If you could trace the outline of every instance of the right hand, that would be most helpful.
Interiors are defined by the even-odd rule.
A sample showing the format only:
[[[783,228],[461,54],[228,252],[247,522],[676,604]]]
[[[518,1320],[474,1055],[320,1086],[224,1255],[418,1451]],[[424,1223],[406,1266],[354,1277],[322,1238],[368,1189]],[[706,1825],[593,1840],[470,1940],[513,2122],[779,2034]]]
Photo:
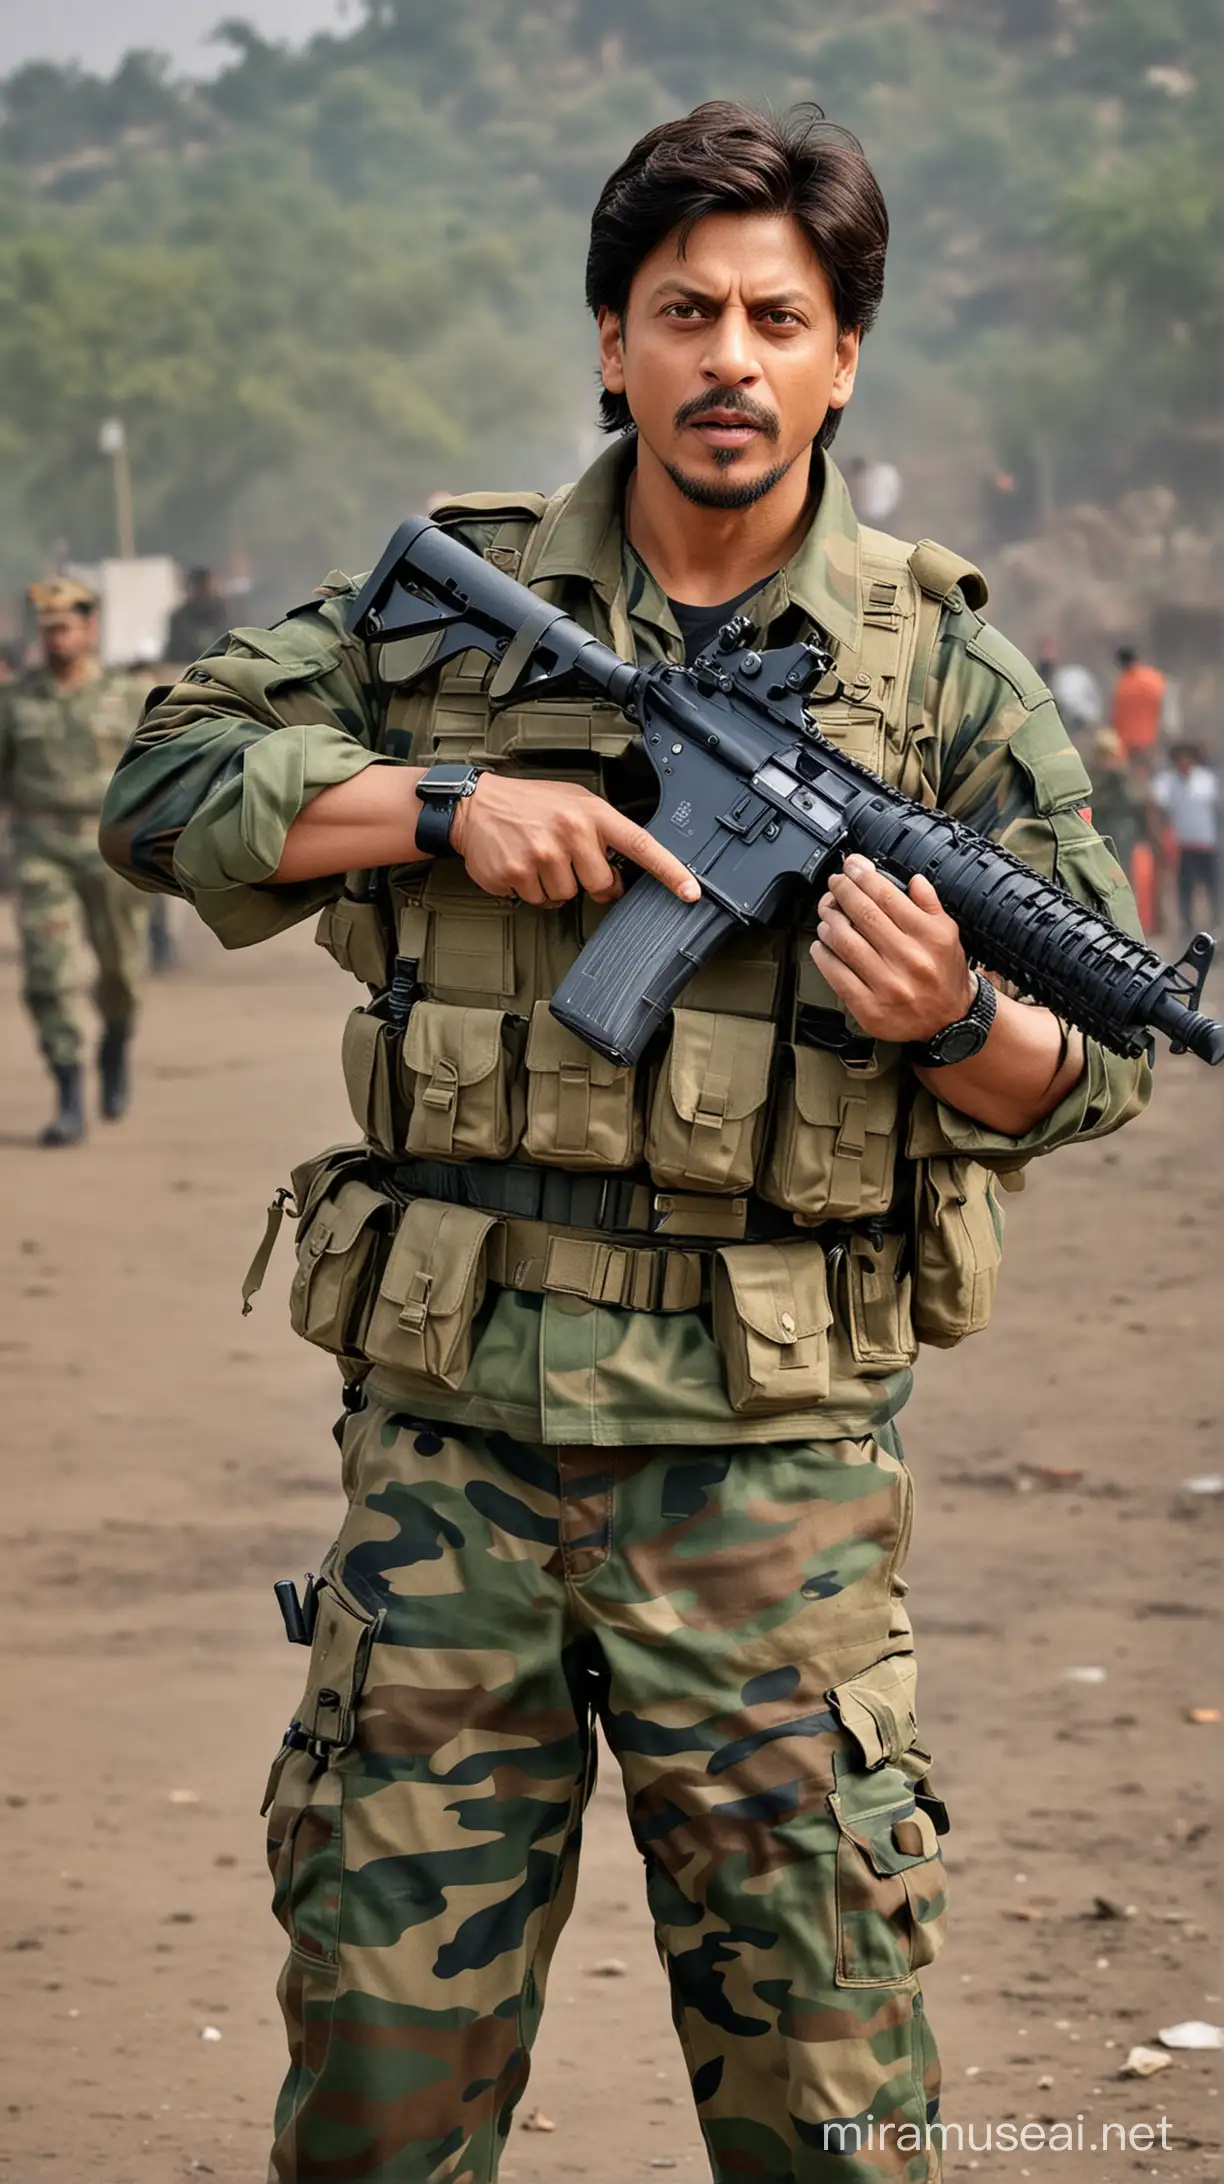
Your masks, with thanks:
[[[492,771],[482,775],[474,793],[457,804],[450,839],[473,881],[492,896],[514,896],[528,904],[556,906],[583,892],[599,903],[613,903],[624,892],[621,876],[608,859],[613,850],[655,876],[681,900],[696,902],[702,893],[698,882],[683,864],[639,826],[579,784],[509,778]]]

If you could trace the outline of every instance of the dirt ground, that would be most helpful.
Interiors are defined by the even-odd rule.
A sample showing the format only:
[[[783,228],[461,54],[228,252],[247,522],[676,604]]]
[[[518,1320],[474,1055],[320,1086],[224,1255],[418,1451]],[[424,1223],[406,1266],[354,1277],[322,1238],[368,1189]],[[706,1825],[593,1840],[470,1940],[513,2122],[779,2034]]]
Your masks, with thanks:
[[[350,1134],[337,1059],[346,983],[302,934],[234,960],[191,931],[183,971],[150,992],[133,1115],[70,1153],[33,1149],[47,1094],[19,1008],[7,922],[0,921],[0,1016],[8,1065],[0,1098],[0,1186],[5,1204],[0,1386],[7,1432],[0,1940],[0,2177],[4,2184],[170,2184],[197,2175],[260,2184],[282,2046],[273,1990],[279,1960],[257,1816],[266,1768],[301,1690],[303,1655],[284,1644],[270,1583],[317,1565],[338,1521],[332,1368],[287,1331],[285,1246],[252,1318],[239,1317],[238,1287],[269,1196],[295,1157]],[[955,1823],[945,1846],[954,1903],[952,1938],[927,1988],[945,2060],[945,2117],[967,2135],[946,2174],[1062,2181],[1219,2176],[1218,2055],[1179,2052],[1158,2078],[1119,2077],[1129,2047],[1184,2019],[1224,2020],[1213,1882],[1220,1872],[1222,1727],[1189,1723],[1188,1710],[1220,1705],[1220,1543],[1224,1504],[1181,1483],[1221,1467],[1220,1125],[1224,1075],[1166,1059],[1154,1111],[1123,1138],[1054,1161],[1012,1205],[1009,1260],[995,1327],[955,1354],[926,1353],[906,1432],[920,1512],[910,1571],[927,1734]],[[662,2170],[704,2176],[615,1776],[606,1764],[590,1820],[578,1909],[558,1956],[524,2119],[541,2112],[553,2129],[514,2128],[502,2174],[523,2184],[635,2184]],[[1083,2152],[986,2152],[987,2124],[1080,2119]],[[1151,2125],[1156,2150],[1099,2150],[1105,2124]]]

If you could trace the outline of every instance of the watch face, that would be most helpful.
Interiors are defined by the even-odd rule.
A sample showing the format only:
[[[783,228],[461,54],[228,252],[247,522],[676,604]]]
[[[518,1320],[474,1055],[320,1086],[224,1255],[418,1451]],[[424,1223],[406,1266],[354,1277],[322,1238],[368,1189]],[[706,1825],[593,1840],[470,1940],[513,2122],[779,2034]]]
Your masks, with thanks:
[[[970,1058],[981,1050],[986,1040],[987,1028],[971,1022],[965,1022],[949,1028],[931,1042],[932,1051],[937,1053],[941,1064],[948,1065],[958,1063]]]

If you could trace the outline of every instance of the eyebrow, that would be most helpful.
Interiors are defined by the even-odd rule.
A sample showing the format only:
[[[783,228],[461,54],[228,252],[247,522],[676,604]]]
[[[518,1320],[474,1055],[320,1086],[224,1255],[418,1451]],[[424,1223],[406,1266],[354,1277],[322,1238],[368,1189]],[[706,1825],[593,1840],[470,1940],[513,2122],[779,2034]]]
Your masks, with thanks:
[[[695,303],[713,304],[718,301],[711,293],[673,277],[668,277],[655,292],[656,300],[671,296]],[[751,300],[751,308],[758,309],[795,308],[804,306],[811,300],[796,292],[784,291]]]

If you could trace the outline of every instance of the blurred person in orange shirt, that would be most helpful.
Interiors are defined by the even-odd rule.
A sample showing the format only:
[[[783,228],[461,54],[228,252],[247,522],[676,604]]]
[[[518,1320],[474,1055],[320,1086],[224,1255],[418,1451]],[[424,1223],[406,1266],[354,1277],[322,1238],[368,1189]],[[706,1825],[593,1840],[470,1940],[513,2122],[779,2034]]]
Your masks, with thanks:
[[[1112,704],[1112,724],[1129,759],[1140,750],[1151,751],[1157,743],[1163,720],[1167,690],[1167,679],[1160,670],[1139,660],[1133,647],[1121,647],[1115,655],[1119,671],[1114,688]]]

